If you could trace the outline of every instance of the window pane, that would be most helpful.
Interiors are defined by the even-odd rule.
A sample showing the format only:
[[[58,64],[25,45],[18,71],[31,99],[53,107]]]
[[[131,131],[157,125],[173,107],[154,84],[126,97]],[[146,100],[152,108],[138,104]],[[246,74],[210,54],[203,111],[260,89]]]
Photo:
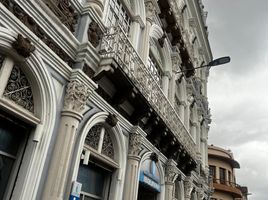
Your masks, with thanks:
[[[225,169],[221,168],[220,169],[220,183],[225,183],[226,179],[226,173]]]
[[[78,182],[82,183],[82,191],[98,196],[102,197],[104,188],[105,180],[109,177],[109,173],[99,167],[97,167],[92,164],[86,165],[80,164],[77,180]]]
[[[7,156],[0,155],[0,199],[3,199],[3,195],[4,195],[9,178],[11,172],[13,167],[14,161],[14,159],[6,157]]]
[[[24,134],[20,133],[25,130],[22,130],[16,129],[14,126],[14,124],[12,124],[5,120],[1,120],[1,117],[0,120],[1,125],[0,130],[0,151],[16,156],[19,146],[20,143]]]

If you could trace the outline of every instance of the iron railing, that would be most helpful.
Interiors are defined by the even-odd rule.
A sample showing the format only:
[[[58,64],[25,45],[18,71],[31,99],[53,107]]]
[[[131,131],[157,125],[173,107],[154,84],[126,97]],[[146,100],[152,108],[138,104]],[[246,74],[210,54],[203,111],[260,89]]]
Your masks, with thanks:
[[[102,39],[100,50],[100,55],[103,61],[111,59],[115,60],[118,65],[127,75],[143,95],[152,107],[163,120],[169,128],[173,133],[177,139],[184,147],[189,154],[196,160],[196,153],[195,144],[193,139],[188,131],[180,119],[177,113],[167,98],[164,94],[159,84],[150,72],[129,40],[127,36],[119,25],[108,28]]]

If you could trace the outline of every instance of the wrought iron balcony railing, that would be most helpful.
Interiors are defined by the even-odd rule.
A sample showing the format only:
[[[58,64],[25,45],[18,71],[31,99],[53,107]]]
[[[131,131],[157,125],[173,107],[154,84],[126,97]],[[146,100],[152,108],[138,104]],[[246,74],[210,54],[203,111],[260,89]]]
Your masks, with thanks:
[[[109,28],[103,37],[100,49],[100,55],[103,61],[111,59],[115,60],[118,65],[127,75],[153,108],[166,124],[173,133],[177,139],[184,147],[189,154],[196,160],[196,155],[195,144],[193,139],[181,121],[177,113],[165,95],[160,87],[159,83],[155,79],[146,66],[141,58],[132,45],[127,36],[120,26],[114,26]]]

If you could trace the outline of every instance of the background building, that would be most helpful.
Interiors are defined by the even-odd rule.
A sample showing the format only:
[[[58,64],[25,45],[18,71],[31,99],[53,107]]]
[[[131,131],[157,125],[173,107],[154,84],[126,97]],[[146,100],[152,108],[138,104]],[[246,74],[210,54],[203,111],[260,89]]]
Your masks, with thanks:
[[[0,199],[29,200],[41,199],[61,200],[80,195],[81,199],[137,200],[208,199],[207,137],[210,119],[207,97],[207,87],[208,69],[204,68],[195,71],[194,68],[206,64],[213,59],[207,37],[206,16],[201,0],[66,0],[0,0],[0,167]],[[178,72],[187,69],[185,73]]]
[[[247,199],[248,191],[247,187],[241,186],[236,183],[235,172],[235,168],[240,168],[240,167],[239,163],[235,160],[231,151],[222,149],[222,148],[211,145],[209,146],[208,147],[208,160],[210,172],[210,175],[212,179],[213,183],[213,193],[211,198],[209,199],[214,200],[239,200],[237,199],[245,200]]]

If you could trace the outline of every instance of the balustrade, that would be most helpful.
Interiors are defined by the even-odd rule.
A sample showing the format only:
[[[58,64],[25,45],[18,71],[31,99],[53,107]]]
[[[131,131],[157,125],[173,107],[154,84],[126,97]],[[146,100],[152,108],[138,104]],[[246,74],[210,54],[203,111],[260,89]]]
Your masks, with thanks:
[[[181,121],[177,113],[167,98],[164,94],[158,82],[151,73],[146,66],[132,45],[127,36],[120,26],[118,25],[109,28],[102,39],[100,54],[102,59],[114,59],[117,63],[127,75],[143,95],[152,107],[163,120],[178,140],[192,157],[192,158],[196,159],[195,143],[193,139],[190,135]]]

